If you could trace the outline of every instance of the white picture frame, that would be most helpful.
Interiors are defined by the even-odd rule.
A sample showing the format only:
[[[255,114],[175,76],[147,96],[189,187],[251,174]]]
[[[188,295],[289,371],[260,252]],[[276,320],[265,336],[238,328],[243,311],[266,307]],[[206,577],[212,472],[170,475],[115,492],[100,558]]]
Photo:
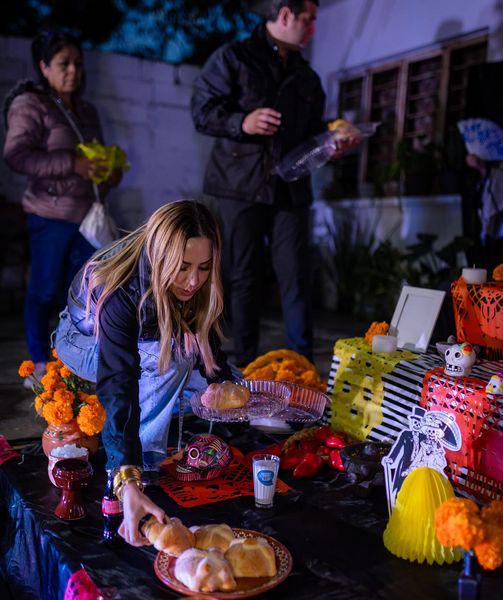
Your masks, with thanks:
[[[390,325],[390,334],[397,336],[397,347],[401,349],[421,353],[426,352],[443,302],[445,295],[444,291],[409,286],[405,285],[402,289]]]

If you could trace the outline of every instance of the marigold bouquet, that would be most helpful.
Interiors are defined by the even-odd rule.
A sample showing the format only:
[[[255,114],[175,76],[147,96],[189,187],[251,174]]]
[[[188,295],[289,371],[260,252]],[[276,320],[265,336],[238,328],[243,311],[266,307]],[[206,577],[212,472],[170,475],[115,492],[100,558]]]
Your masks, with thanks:
[[[267,380],[288,381],[303,386],[320,391],[325,392],[326,388],[326,383],[322,381],[314,365],[307,359],[303,356],[291,350],[283,349],[269,352],[259,357],[245,368],[243,372],[246,379],[257,380]]]
[[[495,500],[489,505],[481,509],[471,500],[458,498],[451,498],[442,504],[437,510],[435,516],[435,525],[437,537],[441,544],[445,546],[460,546],[469,552],[474,551],[480,565],[485,569],[494,570],[503,564],[503,501]]]
[[[365,340],[368,345],[372,346],[372,340],[375,335],[384,335],[388,334],[389,330],[389,324],[385,322],[379,322],[373,321],[365,334]]]
[[[96,395],[92,393],[92,384],[75,375],[59,359],[55,350],[53,350],[54,361],[49,361],[46,366],[46,371],[39,381],[35,374],[35,364],[28,360],[22,362],[17,373],[22,377],[30,377],[33,382],[32,388],[36,395],[35,406],[37,413],[45,419],[49,425],[62,425],[76,419],[78,426],[83,433],[90,436],[97,434],[102,430],[106,419],[106,412]]]

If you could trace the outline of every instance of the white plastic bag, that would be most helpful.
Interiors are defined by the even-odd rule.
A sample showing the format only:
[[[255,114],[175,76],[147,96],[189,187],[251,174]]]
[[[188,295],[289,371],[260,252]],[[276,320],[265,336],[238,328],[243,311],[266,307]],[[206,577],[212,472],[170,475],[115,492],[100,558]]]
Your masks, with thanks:
[[[99,249],[115,240],[119,237],[117,228],[113,220],[108,213],[105,206],[102,202],[95,201],[91,206],[80,226],[79,231],[86,240],[95,248]]]

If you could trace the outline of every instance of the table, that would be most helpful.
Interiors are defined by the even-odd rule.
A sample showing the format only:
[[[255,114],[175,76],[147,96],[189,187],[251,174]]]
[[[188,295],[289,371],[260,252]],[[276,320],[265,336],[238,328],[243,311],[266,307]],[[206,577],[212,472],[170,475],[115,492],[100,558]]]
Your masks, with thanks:
[[[292,574],[282,585],[261,597],[273,599],[396,599],[447,599],[456,597],[456,583],[460,565],[438,567],[413,564],[391,556],[383,546],[382,535],[387,519],[384,488],[367,489],[347,484],[344,476],[327,471],[312,480],[296,480],[284,478],[296,490],[285,496],[276,496],[274,509],[267,510],[255,509],[252,498],[246,497],[190,509],[183,509],[174,504],[157,488],[148,493],[171,516],[177,516],[188,525],[216,522],[258,530],[277,538],[291,550],[294,563]],[[2,516],[0,534],[0,570],[15,600],[75,598],[66,589],[71,576],[83,567],[104,597],[141,600],[180,597],[157,580],[152,567],[156,552],[151,546],[138,549],[125,545],[115,549],[106,548],[101,541],[101,499],[104,487],[103,454],[102,449],[94,459],[95,474],[87,496],[88,517],[78,522],[63,522],[53,516],[60,492],[50,484],[47,475],[47,459],[41,454],[25,456],[21,464],[14,458],[0,466],[0,508]],[[241,425],[226,426],[218,425],[214,432],[244,450],[266,446],[272,443],[271,437]],[[503,572],[484,574],[482,600],[499,597],[503,580]],[[207,424],[192,420],[185,425],[193,432],[206,430]]]

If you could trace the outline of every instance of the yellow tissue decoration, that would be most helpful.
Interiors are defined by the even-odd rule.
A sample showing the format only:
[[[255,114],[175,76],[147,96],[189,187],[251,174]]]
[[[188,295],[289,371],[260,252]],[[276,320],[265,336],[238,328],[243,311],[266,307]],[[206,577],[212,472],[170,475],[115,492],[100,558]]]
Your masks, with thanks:
[[[77,145],[77,154],[85,157],[92,161],[100,162],[103,167],[98,174],[93,175],[91,178],[94,183],[99,184],[107,181],[114,170],[119,169],[126,172],[129,168],[126,152],[116,145],[109,146],[105,146],[97,142],[90,142],[84,144],[82,143]]]
[[[434,522],[436,509],[447,499],[454,497],[453,489],[448,479],[433,469],[426,467],[421,467],[416,469],[406,477],[396,499],[396,503],[383,536],[384,545],[393,554],[401,558],[421,563],[426,561],[430,564],[436,563],[440,564],[453,562],[461,559],[463,552],[460,548],[444,547],[437,538]]]

